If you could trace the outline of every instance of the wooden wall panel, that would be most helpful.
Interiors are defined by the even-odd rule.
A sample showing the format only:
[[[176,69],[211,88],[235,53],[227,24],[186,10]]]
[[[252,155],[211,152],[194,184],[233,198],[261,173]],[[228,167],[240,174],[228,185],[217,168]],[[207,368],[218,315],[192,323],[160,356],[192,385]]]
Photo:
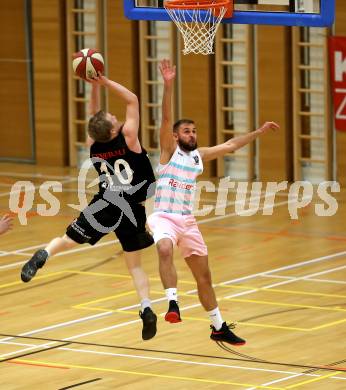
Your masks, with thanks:
[[[140,69],[138,63],[139,50],[138,43],[138,23],[127,19],[124,15],[123,1],[107,1],[107,34],[105,55],[107,60],[108,70],[108,77],[113,80],[123,85],[135,93],[139,96],[139,73]],[[125,119],[125,107],[124,102],[113,94],[108,94],[108,103],[109,111],[116,115],[119,120]]]
[[[2,124],[0,150],[0,158],[6,158],[26,160],[32,160],[34,156],[32,154],[32,133],[30,120],[29,101],[28,67],[30,59],[27,57],[26,44],[25,15],[24,0],[2,0],[0,16],[0,23],[2,27],[2,31],[0,35],[0,45],[1,49],[0,58],[0,116]]]
[[[213,69],[214,67],[214,56],[193,55],[193,54],[185,56],[181,53],[181,67],[179,68],[181,80],[181,117],[194,120],[197,128],[198,142],[198,146],[211,146],[215,145],[216,135],[215,106],[215,99],[214,90],[215,86]],[[210,177],[216,175],[216,168],[215,161],[205,163],[203,177]]]
[[[337,171],[337,179],[342,187],[346,186],[346,132],[336,131],[336,149]],[[336,1],[336,16],[335,31],[335,35],[340,36],[346,37],[346,2],[342,1]]]
[[[259,126],[266,121],[275,121],[281,126],[280,131],[274,134],[269,134],[260,138],[259,143],[259,175],[261,180],[266,181],[274,181],[291,180],[293,176],[292,169],[292,110],[291,87],[290,83],[291,77],[290,29],[286,27],[272,26],[260,26],[257,28],[258,34],[258,94]]]
[[[34,64],[35,121],[36,139],[36,155],[38,164],[63,166],[67,164],[67,122],[66,75],[65,38],[65,15],[64,2],[59,0],[32,0],[32,17]]]
[[[25,36],[25,25],[24,0],[2,0],[1,4],[2,6],[0,16],[2,31],[0,35],[1,56],[5,58],[11,58],[24,59],[26,53]]]

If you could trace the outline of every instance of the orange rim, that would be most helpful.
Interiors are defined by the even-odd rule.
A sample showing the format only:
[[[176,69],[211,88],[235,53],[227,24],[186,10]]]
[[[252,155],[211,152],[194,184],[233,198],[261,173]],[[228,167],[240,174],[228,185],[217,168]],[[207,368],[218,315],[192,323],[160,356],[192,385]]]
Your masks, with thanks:
[[[192,0],[166,0],[164,4],[165,8],[172,9],[180,9],[184,10],[195,9],[208,9],[212,8],[231,7],[231,3],[232,4],[230,0],[214,0],[214,4],[213,2],[212,4],[210,0],[198,0],[200,1]]]

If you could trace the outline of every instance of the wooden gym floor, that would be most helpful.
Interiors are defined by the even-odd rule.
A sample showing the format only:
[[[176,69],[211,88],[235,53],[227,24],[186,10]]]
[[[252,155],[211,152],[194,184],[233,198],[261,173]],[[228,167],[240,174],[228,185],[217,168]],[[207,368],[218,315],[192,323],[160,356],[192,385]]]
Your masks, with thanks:
[[[272,216],[263,216],[261,210],[252,216],[237,216],[234,207],[235,193],[229,193],[226,216],[217,216],[214,212],[198,219],[209,250],[210,264],[220,307],[225,320],[238,322],[236,333],[247,340],[246,346],[223,348],[210,340],[209,320],[200,306],[193,277],[177,252],[175,260],[179,277],[179,292],[183,323],[166,324],[163,317],[167,306],[159,278],[156,252],[154,246],[143,252],[143,264],[150,277],[154,310],[160,314],[156,338],[145,342],[141,340],[141,322],[138,316],[138,301],[124,263],[121,248],[111,234],[94,247],[85,245],[51,258],[30,284],[23,284],[20,279],[20,268],[33,252],[64,232],[66,227],[78,213],[67,204],[78,204],[76,170],[52,168],[2,163],[0,171],[0,215],[8,211],[11,186],[18,181],[31,181],[35,187],[35,204],[29,212],[26,226],[20,224],[17,217],[12,231],[0,237],[0,268],[1,276],[0,339],[1,355],[0,388],[5,390],[20,389],[132,389],[294,389],[333,390],[346,388],[346,331],[346,276],[345,191],[335,194],[339,207],[335,217],[316,217],[314,205],[321,202],[317,197],[299,213],[299,220],[289,219],[287,195],[282,194],[278,199]],[[54,193],[62,205],[58,215],[47,217],[39,216],[35,205],[44,202],[39,193],[39,186],[46,181],[62,182],[62,192]],[[201,204],[215,204],[215,194],[203,193]]]

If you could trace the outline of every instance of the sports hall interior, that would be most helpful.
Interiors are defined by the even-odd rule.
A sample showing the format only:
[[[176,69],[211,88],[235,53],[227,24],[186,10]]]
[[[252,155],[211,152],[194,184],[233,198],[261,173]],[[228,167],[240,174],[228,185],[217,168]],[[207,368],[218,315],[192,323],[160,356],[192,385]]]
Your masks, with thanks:
[[[124,16],[123,0],[1,0],[0,115],[2,125],[0,148],[0,217],[10,211],[14,217],[14,228],[0,237],[1,304],[0,315],[0,388],[5,389],[95,389],[292,389],[346,389],[345,323],[346,305],[345,236],[346,132],[335,130],[328,47],[328,38],[333,35],[346,37],[346,2],[337,0],[335,24],[329,28],[290,27],[261,25],[221,25],[215,40],[215,55],[182,55],[183,43],[173,22],[131,21]],[[209,207],[209,212],[196,217],[208,248],[210,267],[221,311],[228,322],[237,322],[237,332],[248,341],[246,346],[238,348],[218,345],[210,340],[209,320],[199,303],[194,278],[177,251],[175,257],[183,322],[176,324],[166,324],[163,318],[167,305],[159,275],[156,249],[153,245],[142,253],[143,267],[149,275],[154,308],[159,316],[157,336],[146,343],[141,339],[138,300],[124,262],[120,245],[111,233],[94,247],[84,245],[52,258],[33,281],[24,285],[20,279],[20,270],[25,261],[54,237],[63,235],[68,224],[77,216],[81,190],[78,180],[81,165],[89,155],[85,144],[90,86],[74,77],[71,62],[73,53],[83,47],[96,47],[104,54],[106,75],[136,93],[139,99],[141,120],[139,137],[154,165],[158,163],[160,114],[162,84],[158,70],[158,60],[169,57],[178,67],[174,96],[174,116],[194,119],[198,130],[198,146],[212,146],[255,129],[266,121],[276,121],[281,130],[260,137],[256,142],[216,161],[206,163],[200,181],[211,182],[216,190],[222,178],[229,177],[234,186],[228,190],[224,213],[218,212],[218,193],[204,186],[198,208]],[[338,206],[335,213],[327,217],[318,216],[316,210],[322,202],[317,189],[325,181],[338,183],[341,190],[331,193]],[[289,188],[299,181],[312,183],[312,198],[291,218]],[[287,189],[277,194],[271,216],[265,213],[265,191],[269,182],[287,182]],[[263,183],[257,188],[258,210],[251,214],[237,207],[243,192],[249,197],[252,182]],[[124,116],[124,103],[113,94],[103,94],[103,106],[120,119]],[[59,209],[53,209],[42,192],[45,187],[58,200]],[[33,194],[32,205],[24,213],[19,209]],[[97,188],[83,188],[89,198]]]

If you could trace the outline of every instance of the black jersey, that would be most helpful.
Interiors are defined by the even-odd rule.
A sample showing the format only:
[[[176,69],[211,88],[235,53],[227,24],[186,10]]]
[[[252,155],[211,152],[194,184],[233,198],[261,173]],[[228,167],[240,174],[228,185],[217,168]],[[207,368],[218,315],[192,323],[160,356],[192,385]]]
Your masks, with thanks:
[[[90,157],[96,170],[99,175],[99,188],[101,195],[106,191],[113,191],[117,192],[117,196],[123,197],[127,200],[133,202],[143,202],[148,196],[152,196],[154,191],[155,176],[146,151],[142,148],[142,153],[137,153],[130,150],[127,145],[124,136],[121,131],[116,137],[110,141],[105,143],[95,142],[91,145],[90,152]],[[149,186],[151,190],[148,192]]]

